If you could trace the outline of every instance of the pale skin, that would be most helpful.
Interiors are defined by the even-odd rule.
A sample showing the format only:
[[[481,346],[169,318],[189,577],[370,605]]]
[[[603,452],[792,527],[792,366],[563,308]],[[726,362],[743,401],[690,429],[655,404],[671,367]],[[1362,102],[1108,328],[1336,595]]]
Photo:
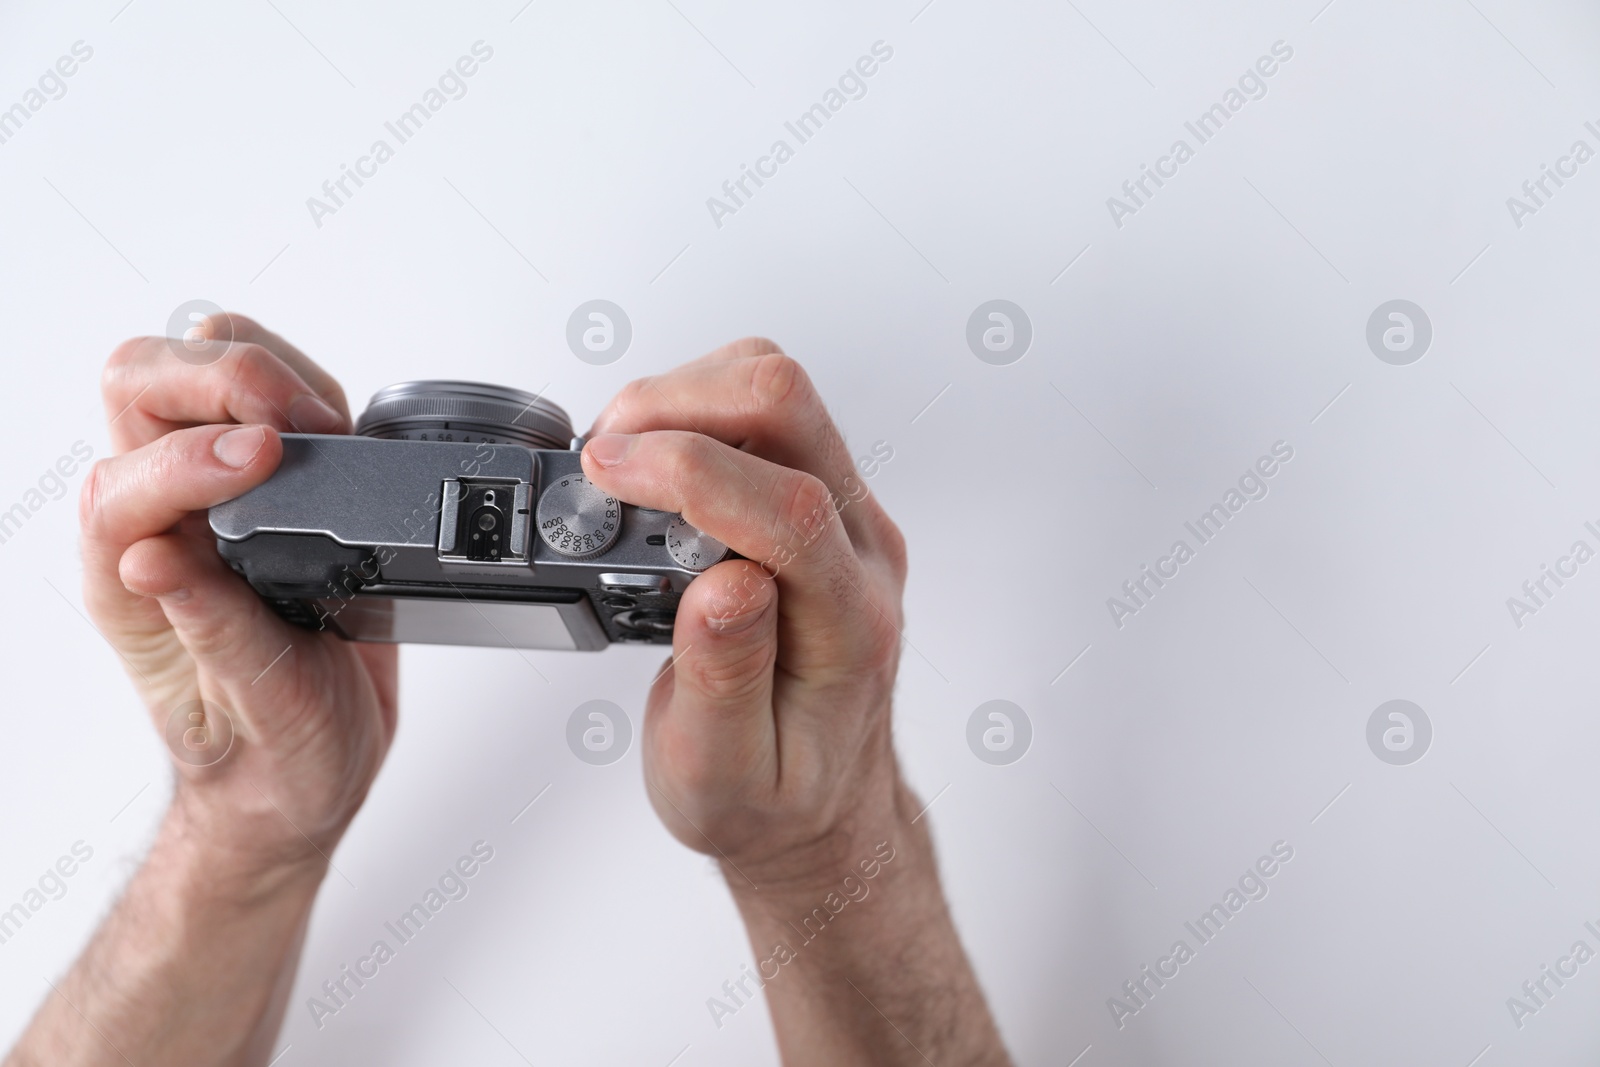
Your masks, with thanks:
[[[760,962],[786,944],[793,958],[763,966],[765,993],[785,1065],[1010,1064],[947,910],[920,804],[902,779],[891,743],[891,694],[898,665],[906,549],[898,529],[855,479],[851,457],[804,371],[770,342],[751,338],[623,390],[596,420],[582,462],[592,481],[627,502],[676,512],[747,557],[716,565],[693,583],[678,609],[673,661],[650,690],[641,741],[648,795],[667,828],[687,846],[718,858]],[[178,707],[200,698],[228,711],[236,737],[225,759],[203,768],[176,761],[175,795],[148,856],[80,958],[48,995],[5,1065],[264,1065],[274,1054],[311,908],[333,852],[376,776],[396,730],[396,649],[297,629],[279,620],[217,556],[202,513],[266,480],[282,457],[278,431],[350,432],[349,406],[337,382],[296,348],[249,320],[232,315],[233,346],[204,367],[178,360],[162,338],[126,342],[109,359],[102,386],[116,454],[93,467],[81,499],[86,608],[121,657],[158,731]],[[795,928],[851,876],[871,893],[837,911],[822,934],[805,943]],[[861,865],[892,853],[867,882]]]

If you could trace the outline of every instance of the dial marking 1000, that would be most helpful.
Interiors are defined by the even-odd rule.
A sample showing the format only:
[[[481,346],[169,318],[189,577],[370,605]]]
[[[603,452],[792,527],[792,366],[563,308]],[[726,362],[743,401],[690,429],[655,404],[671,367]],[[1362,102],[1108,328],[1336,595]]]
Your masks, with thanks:
[[[616,538],[620,528],[621,510],[619,502],[596,487],[580,474],[562,477],[545,490],[538,503],[536,519],[541,537],[552,550],[569,557],[582,558],[597,554],[608,548]]]

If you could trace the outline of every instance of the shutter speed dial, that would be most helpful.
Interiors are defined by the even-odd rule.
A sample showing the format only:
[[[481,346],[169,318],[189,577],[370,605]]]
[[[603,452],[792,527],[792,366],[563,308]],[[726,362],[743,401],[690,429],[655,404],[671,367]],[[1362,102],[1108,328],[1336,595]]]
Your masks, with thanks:
[[[665,542],[670,556],[679,566],[697,573],[703,572],[728,556],[729,550],[725,544],[696,528],[680,516],[675,516],[666,531]]]
[[[573,559],[585,559],[601,554],[614,545],[620,533],[621,521],[621,503],[588,481],[581,473],[560,477],[542,493],[537,504],[535,520],[540,536],[553,551]]]

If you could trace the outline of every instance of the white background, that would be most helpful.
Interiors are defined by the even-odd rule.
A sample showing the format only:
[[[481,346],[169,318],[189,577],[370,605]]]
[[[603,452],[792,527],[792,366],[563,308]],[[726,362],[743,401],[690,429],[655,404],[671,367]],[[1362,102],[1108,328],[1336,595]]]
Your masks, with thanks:
[[[913,564],[896,732],[907,775],[927,799],[955,915],[1007,1041],[1022,1064],[1568,1064],[1600,1053],[1600,962],[1591,962],[1518,1030],[1505,1002],[1600,919],[1594,637],[1600,621],[1600,563],[1591,563],[1519,630],[1505,601],[1600,519],[1594,305],[1600,162],[1591,162],[1519,230],[1505,201],[1600,119],[1600,12],[1575,0],[977,3],[735,5],[704,0],[410,5],[101,0],[3,7],[0,108],[82,39],[94,56],[0,151],[0,328],[10,432],[0,459],[0,510],[17,501],[77,439],[107,453],[96,375],[116,341],[162,330],[173,307],[198,296],[258,317],[315,355],[359,399],[398,379],[449,375],[543,389],[586,424],[619,386],[750,332],[773,336],[809,367],[857,455],[886,440],[895,457],[870,484],[908,534]],[[751,957],[726,891],[703,859],[672,842],[647,809],[635,750],[610,768],[581,765],[562,741],[566,715],[585,699],[610,698],[637,717],[658,650],[518,656],[506,651],[408,648],[399,740],[318,901],[279,1064],[628,1063],[657,1067],[776,1062],[762,1006],[714,1027],[704,1002]],[[81,838],[95,857],[0,953],[0,1037],[10,1041],[79,949],[148,844],[169,791],[167,757],[110,651],[79,614],[74,481],[0,548],[7,716],[0,758],[0,908]],[[453,904],[320,1031],[304,1002],[479,838],[496,850],[465,900]],[[1279,839],[1296,850],[1270,887],[1119,1031],[1105,1003]],[[1105,603],[1279,439],[1295,458],[1139,615],[1118,630]],[[717,228],[704,203],[880,39],[894,58],[749,204]],[[347,205],[315,227],[305,203],[479,39],[495,56]],[[1281,39],[1294,57],[1138,214],[1114,226],[1105,202]],[[1035,725],[1031,752],[1009,768],[984,765],[966,747],[967,716],[997,697],[1018,702]],[[627,309],[636,337],[619,363],[589,367],[565,348],[567,315],[597,296]],[[1036,340],[1014,366],[980,363],[963,338],[972,309],[997,296],[1026,308]],[[1421,304],[1436,334],[1420,363],[1388,366],[1364,342],[1367,316],[1395,297]],[[1367,717],[1393,697],[1422,705],[1435,735],[1420,763],[1390,767],[1366,746]]]

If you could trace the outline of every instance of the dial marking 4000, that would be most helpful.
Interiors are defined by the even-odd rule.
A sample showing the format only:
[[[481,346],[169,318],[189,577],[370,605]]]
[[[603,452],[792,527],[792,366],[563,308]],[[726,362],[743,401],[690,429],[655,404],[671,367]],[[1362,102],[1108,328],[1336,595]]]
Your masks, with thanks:
[[[555,552],[577,560],[601,554],[617,540],[621,523],[621,504],[591,483],[581,473],[560,477],[540,495],[535,516],[541,538]]]

